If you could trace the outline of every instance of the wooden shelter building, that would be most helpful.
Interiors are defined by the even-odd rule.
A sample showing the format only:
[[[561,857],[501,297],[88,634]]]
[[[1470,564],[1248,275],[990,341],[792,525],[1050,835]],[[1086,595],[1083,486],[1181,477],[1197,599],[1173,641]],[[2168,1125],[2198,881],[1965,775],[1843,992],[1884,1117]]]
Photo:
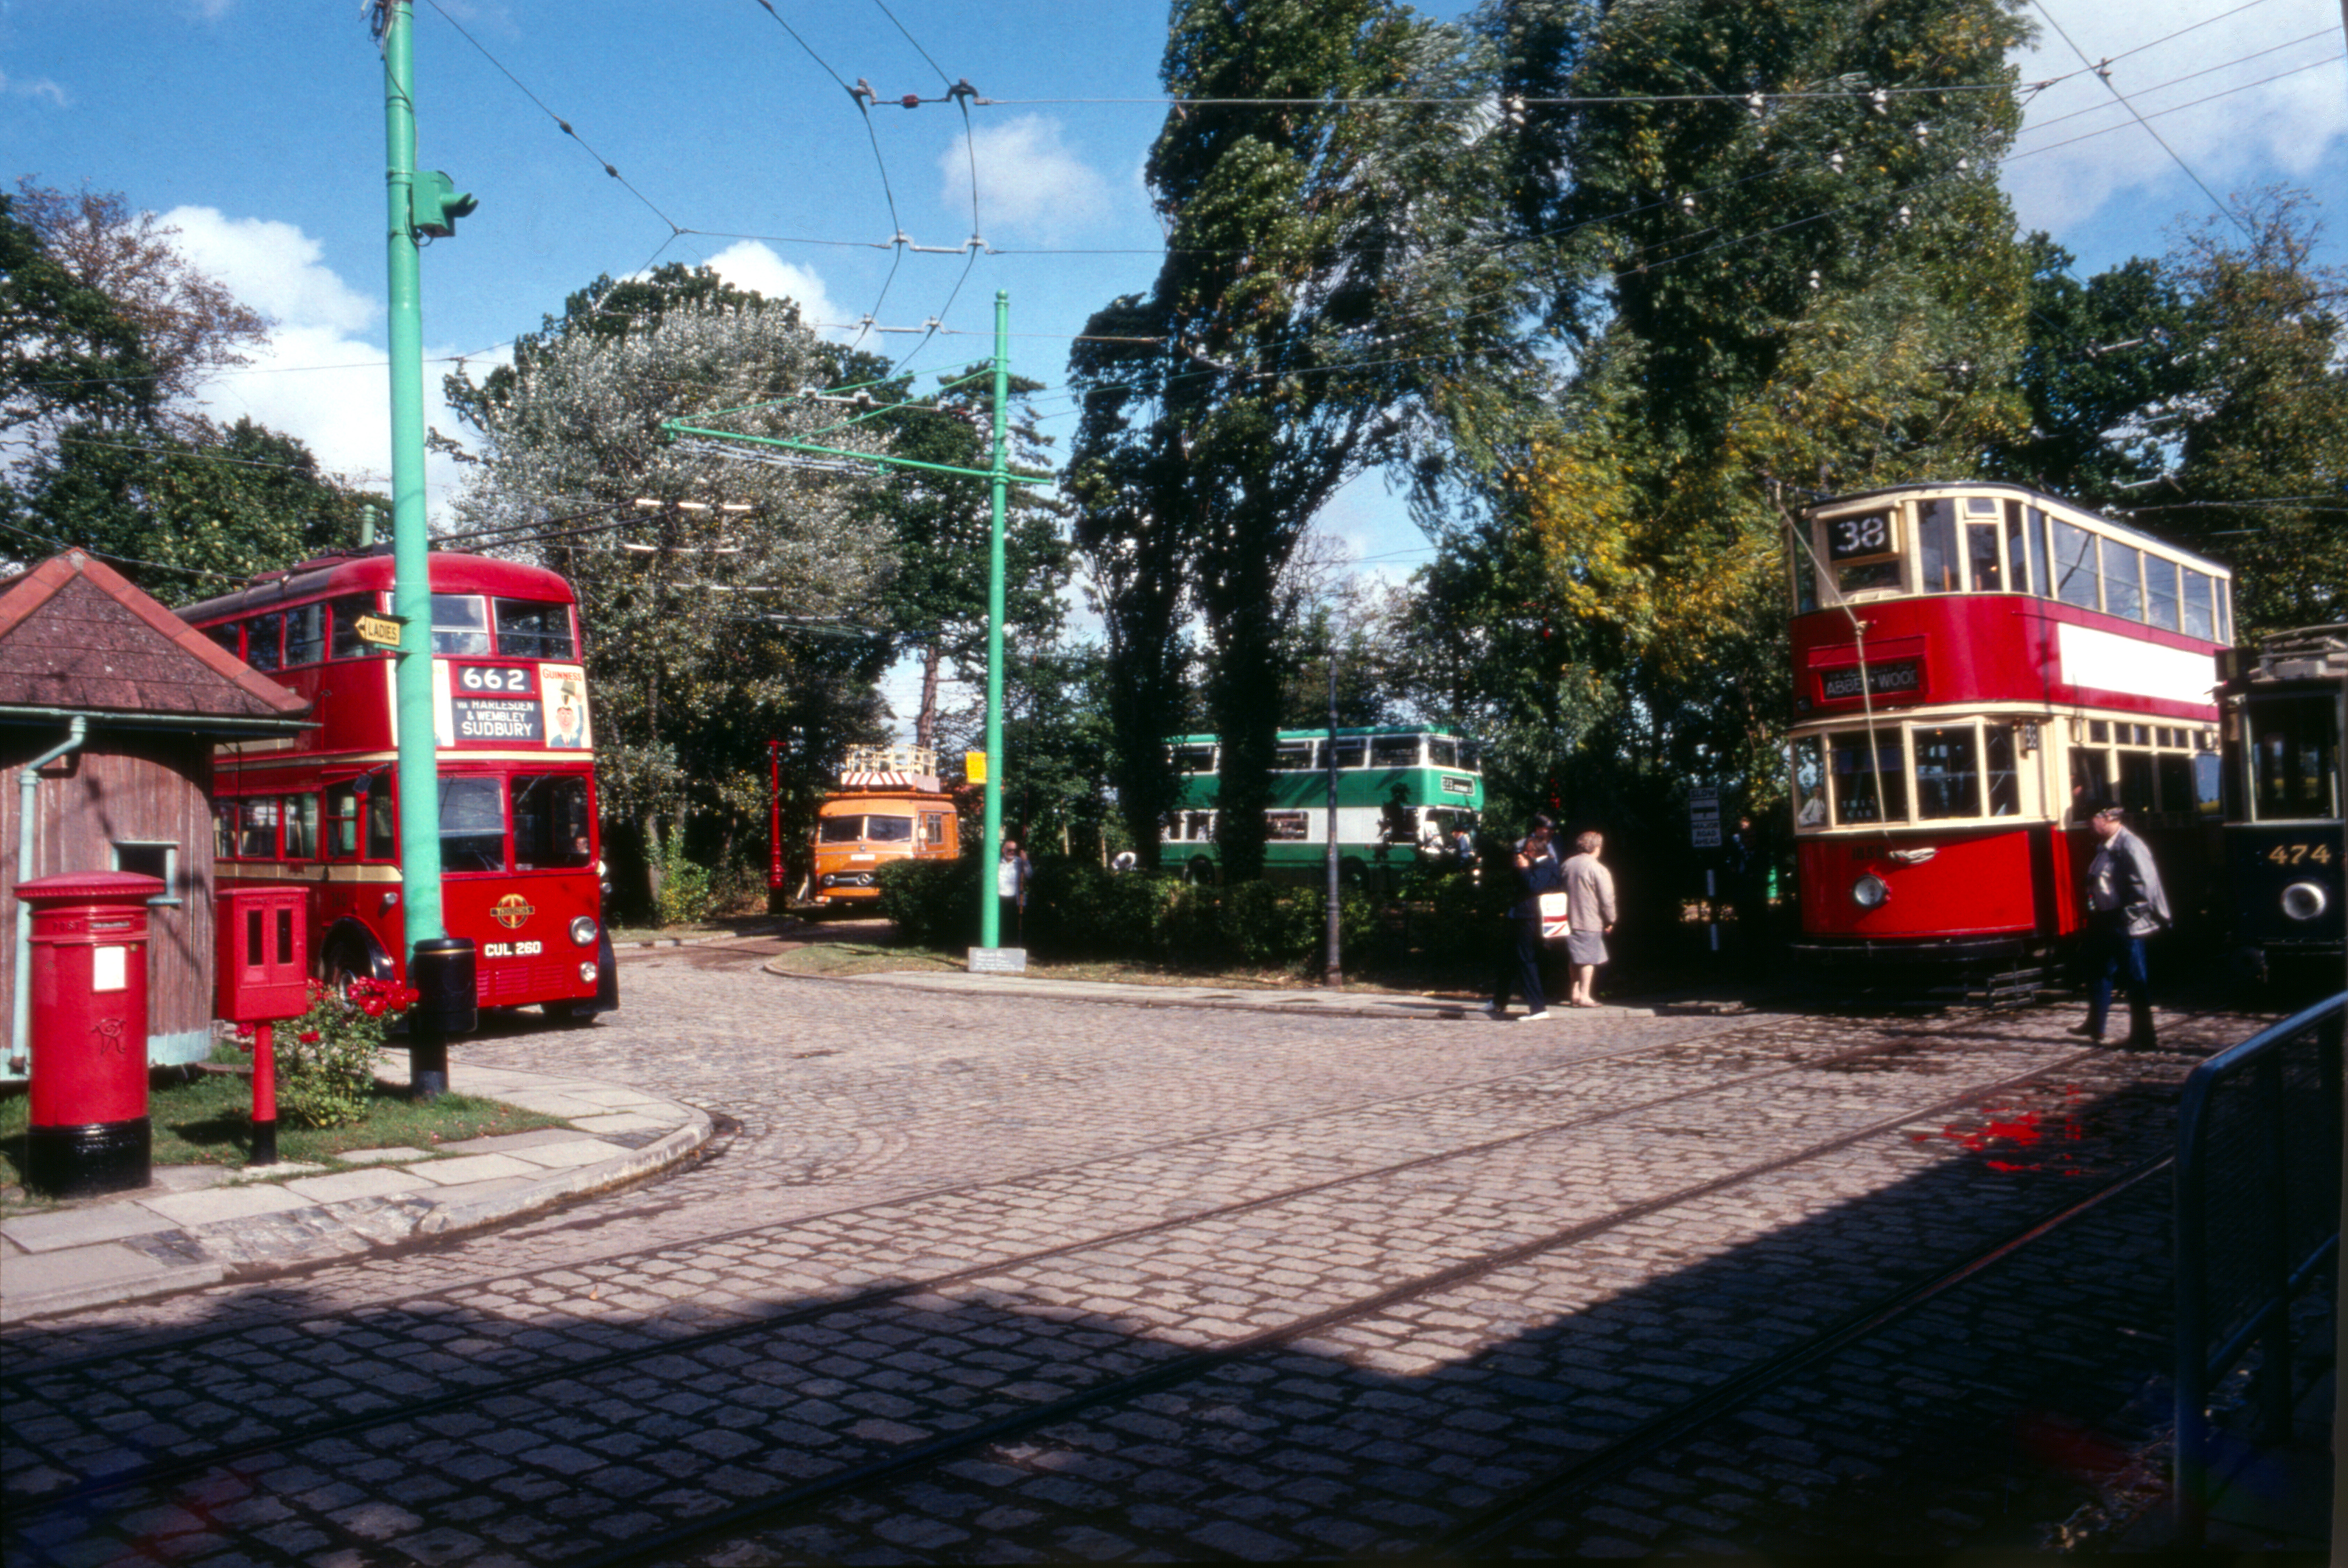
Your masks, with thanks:
[[[57,874],[125,870],[160,876],[166,889],[149,907],[149,1065],[198,1062],[209,1055],[214,996],[212,750],[219,740],[294,734],[304,727],[307,703],[228,653],[98,559],[73,549],[0,585],[0,1029],[7,1031],[0,1080],[24,1078],[30,1069],[25,1004],[17,995],[26,924],[14,892],[19,881]]]

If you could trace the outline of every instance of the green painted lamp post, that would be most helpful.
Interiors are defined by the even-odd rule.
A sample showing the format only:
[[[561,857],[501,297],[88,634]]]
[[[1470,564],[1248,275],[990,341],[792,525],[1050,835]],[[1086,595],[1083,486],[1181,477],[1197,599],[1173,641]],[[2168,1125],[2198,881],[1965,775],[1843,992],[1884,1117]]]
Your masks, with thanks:
[[[403,629],[396,666],[398,802],[402,906],[409,980],[424,996],[409,1017],[411,1091],[427,1099],[447,1088],[446,1034],[469,1030],[474,1001],[471,943],[448,939],[443,927],[428,547],[424,482],[425,462],[419,236],[447,237],[477,203],[456,190],[446,174],[416,171],[411,0],[377,0],[386,85],[388,323],[395,579],[394,614]]]

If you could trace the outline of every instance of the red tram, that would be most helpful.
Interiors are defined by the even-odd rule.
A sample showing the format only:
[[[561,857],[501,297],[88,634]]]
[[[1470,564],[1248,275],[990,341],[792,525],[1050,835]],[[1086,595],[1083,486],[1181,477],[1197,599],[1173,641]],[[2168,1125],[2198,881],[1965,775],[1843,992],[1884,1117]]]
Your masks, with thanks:
[[[1790,743],[1801,930],[1797,953],[1814,961],[2029,962],[2082,927],[2078,876],[2094,849],[2088,819],[2100,804],[2121,804],[2155,849],[2185,919],[2217,876],[2221,802],[2216,653],[2230,641],[2230,570],[2137,530],[2025,487],[1998,483],[1929,483],[1834,498],[1804,509],[1792,547],[1794,723]]]
[[[550,1016],[574,1023],[617,1006],[616,961],[602,917],[592,726],[573,592],[561,577],[536,566],[437,550],[428,556],[444,927],[476,944],[479,1002],[484,1009],[541,1004]],[[310,701],[315,727],[301,738],[224,744],[216,754],[216,856],[221,885],[303,883],[310,887],[311,947],[324,974],[405,979],[396,798],[397,704],[391,652],[361,636],[361,619],[388,617],[395,564],[386,544],[367,553],[324,558],[257,578],[243,590],[184,607],[178,613],[234,654]]]

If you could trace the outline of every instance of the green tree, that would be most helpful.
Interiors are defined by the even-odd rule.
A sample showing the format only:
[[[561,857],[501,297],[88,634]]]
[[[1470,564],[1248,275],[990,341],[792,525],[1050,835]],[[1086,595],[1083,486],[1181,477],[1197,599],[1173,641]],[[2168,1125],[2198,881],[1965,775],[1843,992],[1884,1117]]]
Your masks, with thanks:
[[[154,405],[155,385],[145,343],[133,323],[104,292],[77,280],[44,246],[39,231],[16,210],[17,199],[0,192],[0,467],[14,467],[53,439],[58,426],[73,422],[134,419]]]
[[[767,740],[788,739],[786,794],[806,815],[850,742],[879,737],[876,679],[889,648],[878,602],[892,558],[890,530],[860,503],[868,481],[793,463],[757,461],[757,448],[664,439],[662,421],[679,417],[759,436],[805,435],[838,423],[838,410],[798,395],[834,383],[839,354],[801,324],[796,305],[731,288],[705,269],[673,267],[616,287],[601,279],[517,344],[514,363],[475,383],[461,374],[448,379],[450,403],[478,432],[482,453],[453,509],[472,545],[541,559],[573,582],[587,627],[602,813],[646,852],[663,841],[661,819],[697,818],[718,856],[740,858],[766,833]],[[853,430],[834,445],[870,443]]]
[[[1086,406],[1072,460],[1083,517],[1077,529],[1104,602],[1120,752],[1118,784],[1136,840],[1152,845],[1167,793],[1159,753],[1171,702],[1184,595],[1200,616],[1208,642],[1208,707],[1223,748],[1218,832],[1227,875],[1244,879],[1259,873],[1281,696],[1280,573],[1319,507],[1347,480],[1370,468],[1407,462],[1434,428],[1426,418],[1463,378],[1531,374],[1510,319],[1523,280],[1499,235],[1492,126],[1478,99],[1482,56],[1464,36],[1386,0],[1184,0],[1176,5],[1160,77],[1177,102],[1151,151],[1147,174],[1169,248],[1152,292],[1116,301],[1094,317],[1070,364]]]

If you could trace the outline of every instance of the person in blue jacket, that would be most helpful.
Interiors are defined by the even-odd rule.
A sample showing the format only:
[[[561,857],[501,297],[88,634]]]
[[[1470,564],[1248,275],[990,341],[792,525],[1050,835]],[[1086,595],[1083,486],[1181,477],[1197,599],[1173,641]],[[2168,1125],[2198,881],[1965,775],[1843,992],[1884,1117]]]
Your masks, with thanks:
[[[1528,1009],[1519,1021],[1543,1021],[1550,1016],[1540,974],[1541,949],[1540,895],[1563,887],[1561,863],[1554,846],[1554,824],[1548,816],[1537,815],[1524,840],[1516,846],[1511,861],[1517,882],[1517,898],[1507,913],[1504,941],[1497,957],[1493,1002],[1488,1011],[1495,1018],[1505,1017],[1511,989],[1520,991]]]

